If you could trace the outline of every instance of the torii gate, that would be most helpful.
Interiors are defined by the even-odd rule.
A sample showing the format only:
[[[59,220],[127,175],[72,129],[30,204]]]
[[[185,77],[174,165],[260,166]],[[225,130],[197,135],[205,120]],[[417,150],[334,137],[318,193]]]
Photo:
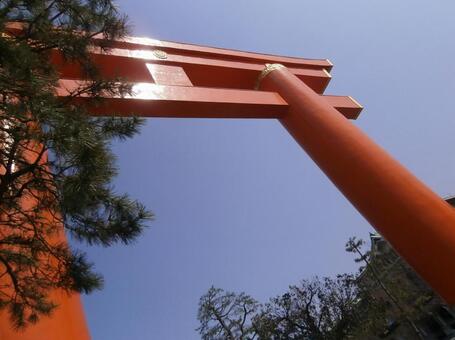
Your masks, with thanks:
[[[109,52],[93,49],[91,56],[105,77],[122,77],[133,83],[134,95],[122,98],[105,96],[99,106],[92,106],[90,97],[75,98],[77,104],[87,105],[94,116],[115,113],[127,116],[193,118],[263,118],[278,119],[288,131],[360,213],[388,240],[397,251],[448,304],[455,304],[455,210],[428,188],[348,120],[357,118],[362,108],[352,97],[322,95],[331,78],[329,72],[333,65],[327,60],[315,60],[275,56],[140,38],[129,38],[113,42]],[[35,326],[29,327],[24,333],[18,334],[11,330],[7,319],[0,317],[0,334],[4,340],[20,339],[27,340],[81,340],[90,339],[79,297],[55,292],[52,298],[60,305],[51,318],[44,318]],[[58,96],[65,97],[83,81],[80,70],[76,65],[66,63],[56,51],[52,57],[61,75],[60,86],[57,90]]]

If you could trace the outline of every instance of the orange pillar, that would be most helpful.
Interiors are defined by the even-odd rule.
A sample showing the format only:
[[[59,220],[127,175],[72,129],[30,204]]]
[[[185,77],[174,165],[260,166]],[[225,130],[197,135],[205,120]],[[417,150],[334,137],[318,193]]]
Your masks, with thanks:
[[[58,306],[52,312],[50,316],[40,316],[39,321],[35,324],[30,324],[24,329],[16,330],[13,326],[7,308],[0,312],[0,340],[91,340],[81,301],[80,294],[74,292],[71,294],[61,289],[54,289],[49,294],[49,299]],[[35,199],[28,197],[21,202],[22,206],[25,211],[31,211],[36,208],[36,204]],[[61,226],[61,231],[47,239],[51,242],[67,242],[63,226]],[[6,288],[11,286],[11,280],[6,276],[0,279],[0,285],[4,291],[12,288]],[[50,224],[53,218],[48,212],[41,212],[40,218],[47,219]],[[40,160],[41,164],[47,164],[47,152]],[[29,161],[31,163],[36,160],[30,156]],[[29,145],[30,151],[34,146]],[[29,151],[29,156],[34,154]]]
[[[19,330],[17,331],[12,328],[12,324],[6,310],[0,313],[0,340],[90,340],[90,337],[83,310],[79,294],[69,295],[63,291],[56,291],[52,292],[50,297],[58,306],[50,317],[43,316],[37,324],[28,326],[25,330]]]
[[[258,89],[278,92],[289,104],[289,111],[279,120],[288,131],[346,197],[357,209],[391,244],[395,249],[421,276],[437,292],[451,305],[455,305],[455,210],[434,193],[367,136],[282,65],[274,64],[266,67],[259,80]]]

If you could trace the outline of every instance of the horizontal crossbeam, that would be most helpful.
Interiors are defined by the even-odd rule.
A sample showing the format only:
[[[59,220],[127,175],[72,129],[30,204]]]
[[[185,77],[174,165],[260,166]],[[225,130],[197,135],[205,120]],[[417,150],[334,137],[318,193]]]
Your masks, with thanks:
[[[280,56],[268,54],[249,52],[221,48],[217,48],[197,45],[159,40],[141,37],[127,37],[119,40],[111,41],[107,41],[103,35],[100,34],[93,37],[94,42],[100,45],[133,50],[161,50],[171,54],[176,54],[190,56],[195,56],[212,59],[218,59],[262,64],[269,63],[280,63],[288,67],[293,68],[324,69],[330,71],[333,65],[328,59],[313,59],[292,57]],[[19,22],[11,22],[6,24],[6,32],[13,35],[20,35],[23,30],[23,24]]]
[[[91,52],[91,59],[99,68],[102,75],[109,78],[120,77],[135,82],[149,82],[153,81],[146,67],[147,63],[177,66],[182,67],[193,84],[197,86],[206,87],[247,89],[253,89],[256,81],[265,65],[234,61],[168,54],[164,58],[150,50],[138,50],[112,49],[107,53],[97,49]],[[324,69],[290,68],[290,71],[302,80],[316,92],[322,94],[331,79],[330,74]],[[54,50],[52,56],[52,63],[57,66],[62,78],[80,79],[85,77],[80,67],[65,60],[59,51]]]
[[[108,42],[104,41],[102,36],[95,37],[96,41],[115,48],[119,48],[135,50],[153,50],[158,49],[173,54],[197,56],[205,58],[242,61],[243,62],[263,64],[268,63],[280,63],[290,68],[325,69],[329,72],[333,65],[328,59],[314,59],[278,56],[274,55],[241,51],[236,50],[210,47],[183,43],[179,43],[139,37],[128,37],[124,39]]]
[[[113,115],[129,116],[136,115],[146,117],[191,118],[260,118],[264,119],[281,118],[287,111],[289,106],[280,95],[274,92],[247,90],[207,88],[202,87],[157,85],[152,83],[134,83],[133,88],[133,95],[122,97],[115,97],[108,95],[95,101],[87,95],[82,94],[72,99],[73,103],[81,104],[89,108],[91,114],[98,115]],[[349,96],[321,96],[348,119],[356,119],[363,108]],[[63,98],[72,95],[84,82],[72,80],[60,80],[57,95]]]

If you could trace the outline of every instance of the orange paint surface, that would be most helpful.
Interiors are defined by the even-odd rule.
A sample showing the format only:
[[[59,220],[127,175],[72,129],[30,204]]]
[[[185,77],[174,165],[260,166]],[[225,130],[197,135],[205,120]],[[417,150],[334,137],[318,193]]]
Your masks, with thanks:
[[[455,304],[455,211],[350,122],[346,118],[356,119],[363,108],[350,97],[321,95],[331,78],[327,71],[333,66],[328,60],[315,60],[275,56],[139,38],[129,38],[110,43],[114,49],[109,54],[93,51],[91,56],[105,77],[121,76],[134,84],[135,94],[124,98],[107,96],[103,99],[104,105],[93,106],[89,97],[79,97],[74,100],[77,105],[87,105],[93,115],[105,115],[114,112],[123,116],[140,115],[145,117],[218,118],[278,118],[289,132],[357,209],[449,304]],[[11,331],[7,314],[0,315],[0,340],[22,340],[84,340],[90,338],[79,296],[69,296],[61,292],[54,292],[53,297],[60,306],[50,318],[43,318],[39,324],[29,328],[24,334]],[[61,75],[60,87],[56,91],[58,96],[65,97],[84,77],[77,65],[65,63],[56,51],[52,58]],[[261,82],[260,91],[253,90],[264,63],[279,62],[288,67],[271,71]],[[11,25],[10,32],[18,32],[21,28]]]
[[[262,82],[262,89],[277,92],[285,99],[290,106],[289,112],[279,120],[295,139],[311,157],[345,196],[371,224],[417,272],[425,281],[451,305],[455,304],[455,209],[434,193],[367,136],[324,101],[306,85],[284,68],[280,68],[271,72]]]
[[[24,331],[16,331],[11,327],[11,323],[9,317],[6,312],[0,313],[0,340],[89,340],[90,337],[81,302],[78,294],[68,295],[66,293],[56,291],[51,294],[51,298],[60,305],[50,317],[43,317],[36,325],[30,326]]]
[[[22,330],[15,330],[12,325],[8,311],[4,310],[0,312],[0,340],[89,340],[90,337],[83,310],[79,294],[70,294],[61,290],[53,290],[50,295],[50,300],[59,306],[53,312],[50,317],[42,316],[36,325],[31,325]],[[47,240],[51,243],[54,242],[67,242],[62,225],[61,231]],[[28,197],[21,202],[21,205],[26,211],[36,206],[36,200]],[[35,143],[29,146],[28,161],[33,163],[36,155],[32,153],[33,149],[39,150],[40,146]],[[49,212],[44,211],[39,217],[53,224],[53,218]],[[6,276],[0,279],[0,284],[11,287],[10,277]],[[41,159],[41,164],[47,163],[47,153]],[[53,259],[50,258],[51,264]]]

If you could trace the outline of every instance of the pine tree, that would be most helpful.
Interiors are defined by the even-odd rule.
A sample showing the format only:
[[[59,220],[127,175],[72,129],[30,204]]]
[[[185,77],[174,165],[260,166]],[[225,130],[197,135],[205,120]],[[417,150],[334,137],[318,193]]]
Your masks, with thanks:
[[[58,99],[54,93],[59,75],[50,61],[52,51],[59,50],[66,60],[79,64],[88,82],[76,91],[74,95],[86,94],[95,98],[105,92],[121,95],[129,94],[130,88],[115,79],[103,79],[87,54],[94,43],[92,38],[96,35],[102,36],[105,42],[123,37],[128,32],[127,19],[119,13],[114,3],[108,0],[0,0],[0,308],[8,310],[15,326],[21,328],[38,321],[41,316],[50,314],[56,305],[49,297],[49,292],[57,288],[72,292],[90,292],[102,286],[102,277],[94,271],[92,265],[81,251],[70,248],[62,234],[62,230],[80,242],[109,246],[118,242],[127,244],[138,237],[152,216],[143,205],[123,194],[116,193],[111,183],[116,173],[115,158],[111,151],[111,142],[132,137],[137,133],[143,121],[137,118],[118,118],[113,111],[111,117],[90,117],[84,108],[71,104],[71,97],[66,100]],[[21,30],[12,30],[13,26]]]

